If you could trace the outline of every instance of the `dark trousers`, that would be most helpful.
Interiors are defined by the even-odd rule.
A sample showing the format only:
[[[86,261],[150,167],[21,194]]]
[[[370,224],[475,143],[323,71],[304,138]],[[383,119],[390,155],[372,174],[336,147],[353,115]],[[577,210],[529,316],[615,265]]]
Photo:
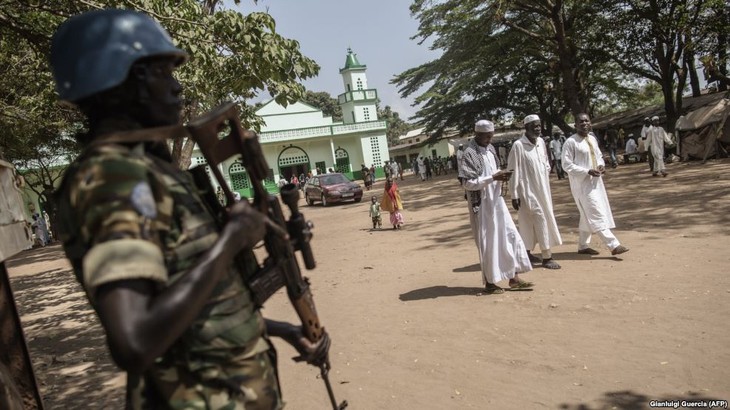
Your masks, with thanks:
[[[654,172],[654,158],[650,150],[647,151],[650,171]]]
[[[557,160],[555,161],[554,162],[554,168],[555,168],[558,179],[562,179],[565,178],[565,173],[562,166],[562,162],[561,160]]]

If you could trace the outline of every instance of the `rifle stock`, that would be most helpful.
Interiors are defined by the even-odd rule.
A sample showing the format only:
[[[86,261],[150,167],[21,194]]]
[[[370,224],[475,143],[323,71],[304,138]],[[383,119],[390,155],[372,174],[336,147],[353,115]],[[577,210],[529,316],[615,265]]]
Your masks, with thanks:
[[[249,281],[255,303],[260,306],[281,287],[286,286],[288,296],[302,324],[303,334],[314,344],[322,339],[324,332],[317,314],[308,279],[302,276],[294,250],[300,250],[307,268],[312,269],[316,266],[309,242],[312,236],[311,226],[298,210],[299,193],[294,186],[282,188],[282,197],[291,211],[290,221],[285,220],[279,200],[264,189],[263,180],[267,177],[268,169],[256,133],[242,128],[235,105],[231,103],[226,103],[190,123],[187,128],[206,159],[214,176],[223,190],[229,207],[235,202],[234,196],[218,167],[221,162],[238,155],[252,182],[254,195],[253,206],[289,235],[286,236],[268,226],[264,241],[268,256]],[[343,409],[347,406],[347,401],[337,404],[327,375],[330,367],[329,358],[319,366],[334,410]],[[218,135],[227,127],[229,132],[222,139]]]

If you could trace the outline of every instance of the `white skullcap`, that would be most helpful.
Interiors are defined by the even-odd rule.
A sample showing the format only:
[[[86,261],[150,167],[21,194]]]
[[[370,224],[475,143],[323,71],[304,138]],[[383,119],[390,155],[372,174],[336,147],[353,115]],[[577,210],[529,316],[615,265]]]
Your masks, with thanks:
[[[487,120],[480,120],[476,122],[474,130],[476,132],[494,132],[494,124],[491,122]]]
[[[540,121],[540,120],[539,116],[535,114],[531,114],[531,115],[526,116],[523,121],[523,125],[536,121]]]
[[[653,116],[651,120],[653,120],[651,121],[657,120],[658,122],[659,118],[658,116]]]

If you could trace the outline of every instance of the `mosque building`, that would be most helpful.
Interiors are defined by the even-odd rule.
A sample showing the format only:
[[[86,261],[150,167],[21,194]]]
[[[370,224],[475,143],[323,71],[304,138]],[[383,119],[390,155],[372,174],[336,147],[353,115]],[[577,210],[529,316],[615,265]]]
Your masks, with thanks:
[[[377,118],[377,89],[368,87],[366,72],[367,67],[359,62],[357,55],[348,49],[344,67],[339,70],[343,81],[343,92],[338,97],[338,103],[342,108],[343,122],[335,122],[321,110],[302,102],[296,102],[285,107],[271,99],[255,112],[266,122],[259,134],[259,140],[270,171],[264,183],[269,192],[278,192],[277,184],[281,178],[291,179],[292,175],[312,173],[340,172],[355,180],[361,178],[360,168],[364,164],[369,167],[373,164],[378,170],[378,176],[382,176],[382,164],[389,159],[386,134],[387,122]],[[239,159],[230,159],[219,165],[223,175],[233,190],[248,198],[252,195],[250,179]],[[196,147],[192,157],[192,166],[204,164],[205,159]]]

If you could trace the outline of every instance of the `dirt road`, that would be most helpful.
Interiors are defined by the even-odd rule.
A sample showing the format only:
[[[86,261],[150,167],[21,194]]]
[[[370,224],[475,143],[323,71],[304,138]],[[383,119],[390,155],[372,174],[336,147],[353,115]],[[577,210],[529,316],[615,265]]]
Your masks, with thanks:
[[[399,183],[405,206],[406,225],[402,231],[371,231],[367,202],[326,207],[301,205],[303,213],[315,223],[314,253],[319,267],[309,273],[320,317],[333,338],[331,379],[338,399],[347,399],[352,409],[515,409],[519,408],[618,409],[648,408],[650,400],[709,398],[730,400],[730,251],[730,160],[668,164],[668,178],[651,178],[646,164],[630,164],[608,172],[605,181],[617,225],[614,233],[631,251],[616,259],[605,248],[594,258],[576,253],[578,214],[566,181],[552,180],[555,209],[564,244],[553,251],[564,269],[553,271],[538,267],[523,277],[536,283],[535,291],[476,297],[482,286],[476,249],[469,230],[467,208],[453,174],[422,183],[411,175]],[[124,378],[109,361],[102,333],[57,246],[25,252],[8,264],[47,408],[122,408]],[[290,409],[322,409],[328,406],[326,392],[315,368],[291,362],[294,350],[278,342],[283,393]],[[281,291],[263,309],[267,317],[294,321],[297,317]],[[367,195],[381,195],[382,180]]]

